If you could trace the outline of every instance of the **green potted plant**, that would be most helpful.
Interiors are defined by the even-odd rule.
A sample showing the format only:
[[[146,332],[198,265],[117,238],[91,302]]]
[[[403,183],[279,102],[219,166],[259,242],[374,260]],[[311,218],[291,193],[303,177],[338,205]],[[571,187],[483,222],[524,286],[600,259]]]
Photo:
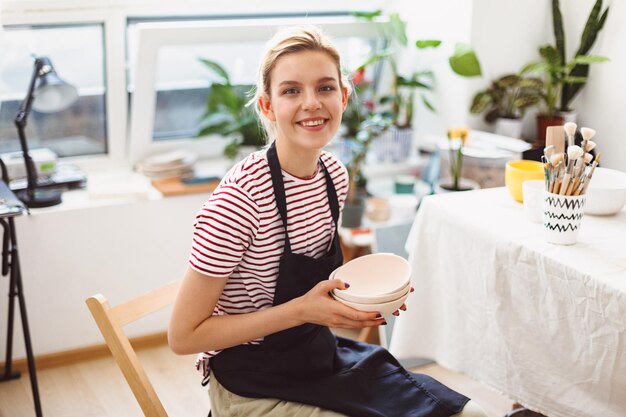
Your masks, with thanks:
[[[581,43],[574,57],[568,62],[565,56],[565,43],[561,12],[558,0],[552,0],[553,24],[556,45],[546,45],[539,48],[542,61],[529,64],[522,70],[522,74],[537,72],[543,73],[545,77],[545,89],[543,97],[544,105],[544,111],[537,115],[537,129],[538,145],[542,146],[545,141],[545,133],[548,126],[564,124],[564,117],[558,110],[570,111],[570,103],[587,81],[590,64],[609,61],[607,57],[587,54],[592,46],[608,15],[608,7],[600,14],[602,7],[602,0],[597,0],[589,16],[581,38]]]
[[[248,85],[235,85],[231,83],[230,78],[226,70],[217,62],[202,58],[201,62],[220,80],[211,84],[211,89],[207,97],[206,111],[202,117],[200,128],[197,136],[203,136],[213,134],[219,134],[229,138],[229,142],[224,149],[224,155],[230,159],[235,159],[242,147],[247,146],[257,148],[264,146],[265,141],[252,106],[248,106],[249,92],[254,86]]]
[[[523,76],[518,74],[506,74],[493,81],[487,89],[478,92],[474,97],[469,111],[474,114],[484,113],[484,120],[490,124],[495,123],[495,133],[517,138],[521,138],[522,118],[527,110],[541,102],[544,84],[540,78]]]
[[[569,70],[567,76],[581,80],[578,82],[571,82],[565,81],[563,84],[560,97],[560,103],[558,109],[561,112],[572,112],[571,104],[575,97],[585,85],[589,72],[589,64],[596,62],[603,62],[608,60],[608,58],[596,56],[597,57],[589,57],[588,62],[582,61],[577,63],[574,67]],[[580,44],[575,55],[576,57],[587,56],[589,51],[595,42],[598,34],[602,29],[608,16],[609,8],[602,10],[602,0],[597,0],[592,9],[589,15],[582,34]],[[556,41],[556,48],[560,58],[561,63],[566,63],[564,33],[560,8],[559,0],[552,0],[553,16],[553,24]]]
[[[379,104],[388,107],[382,112],[391,120],[392,124],[385,134],[378,142],[385,148],[395,149],[391,156],[394,163],[408,156],[413,136],[414,103],[417,95],[426,108],[435,112],[435,108],[428,98],[428,94],[433,88],[433,73],[429,70],[417,70],[407,74],[401,74],[396,59],[410,46],[406,30],[406,25],[398,13],[393,13],[388,16],[388,24],[384,26],[385,30],[384,37],[389,40],[389,47],[382,51],[374,53],[368,60],[368,65],[382,60],[388,63],[391,71],[391,85],[388,92],[380,96],[378,100]],[[456,73],[463,76],[476,76],[481,74],[480,65],[474,51],[469,45],[457,44],[454,53],[449,59],[450,68]],[[416,40],[413,45],[420,50],[439,47],[443,43],[439,40]],[[370,13],[353,13],[357,17],[370,21],[382,16],[382,11],[378,10]],[[383,154],[381,159],[386,159]]]

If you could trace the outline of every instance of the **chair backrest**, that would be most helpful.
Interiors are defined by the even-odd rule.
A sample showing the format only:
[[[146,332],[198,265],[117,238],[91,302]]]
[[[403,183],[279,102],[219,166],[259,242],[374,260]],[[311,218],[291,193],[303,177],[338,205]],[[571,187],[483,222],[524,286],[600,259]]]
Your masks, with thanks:
[[[168,417],[165,410],[146,374],[128,338],[123,329],[124,326],[173,303],[182,280],[178,280],[164,285],[147,293],[121,304],[111,307],[108,301],[103,295],[99,294],[87,298],[86,303],[100,330],[112,354],[123,374],[142,410],[146,417]]]

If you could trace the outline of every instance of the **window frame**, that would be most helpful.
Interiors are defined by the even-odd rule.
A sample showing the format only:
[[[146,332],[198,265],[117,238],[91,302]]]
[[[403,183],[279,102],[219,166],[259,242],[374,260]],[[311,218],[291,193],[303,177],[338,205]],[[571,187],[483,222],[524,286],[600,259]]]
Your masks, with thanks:
[[[106,5],[100,0],[3,0],[0,6],[0,25],[6,26],[31,25],[101,24],[104,31],[104,57],[106,94],[105,105],[107,144],[108,153],[101,155],[66,157],[61,160],[76,164],[87,172],[106,170],[113,168],[130,168],[133,161],[131,149],[138,149],[132,141],[129,122],[133,115],[129,111],[127,87],[127,25],[130,20],[153,19],[170,19],[177,16],[182,19],[211,17],[213,23],[225,18],[243,18],[256,16],[304,13],[317,14],[330,14],[347,13],[355,8],[355,1],[322,0],[304,7],[296,2],[287,2],[276,0],[269,0],[261,4],[253,0],[242,0],[235,6],[221,2],[210,2],[195,0],[180,0],[174,4],[156,4],[142,0],[108,0]],[[365,0],[358,2],[358,10],[372,10],[384,8],[382,0]],[[328,32],[334,36],[340,36],[341,28]],[[252,22],[247,19],[244,26],[249,27]]]

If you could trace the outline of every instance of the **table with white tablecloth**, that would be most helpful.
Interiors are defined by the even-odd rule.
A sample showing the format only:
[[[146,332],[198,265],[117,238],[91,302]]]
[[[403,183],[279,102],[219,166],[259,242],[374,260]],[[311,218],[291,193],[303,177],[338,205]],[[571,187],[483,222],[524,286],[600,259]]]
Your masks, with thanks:
[[[391,352],[400,358],[420,356],[434,359],[443,366],[469,375],[531,409],[553,417],[626,417],[626,210],[609,217],[584,215],[577,244],[570,246],[555,245],[545,242],[542,224],[526,221],[521,204],[512,200],[505,188],[434,195],[423,199],[406,244],[413,270],[412,281],[415,291],[407,302],[408,310],[397,318],[390,346]]]

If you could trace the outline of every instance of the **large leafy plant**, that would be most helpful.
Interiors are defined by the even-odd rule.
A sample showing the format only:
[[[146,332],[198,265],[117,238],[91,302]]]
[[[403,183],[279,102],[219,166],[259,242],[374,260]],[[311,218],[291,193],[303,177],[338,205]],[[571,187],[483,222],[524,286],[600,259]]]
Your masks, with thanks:
[[[406,31],[406,25],[398,13],[393,13],[388,16],[388,24],[383,26],[386,32],[382,34],[389,42],[388,47],[371,55],[362,67],[381,61],[387,62],[391,70],[392,78],[390,91],[379,96],[378,101],[383,105],[387,105],[388,109],[382,114],[391,119],[392,124],[400,128],[411,128],[412,124],[416,93],[426,108],[435,111],[435,107],[428,98],[428,94],[433,88],[433,72],[427,69],[417,69],[409,73],[400,73],[397,59],[410,45]],[[470,46],[465,44],[456,44],[454,54],[449,57],[449,63],[452,70],[456,73],[463,76],[477,76],[481,74],[480,64],[474,52]],[[439,47],[443,43],[439,40],[416,40],[411,45],[420,50]],[[382,10],[371,12],[362,13],[356,12],[354,16],[369,21],[373,21],[382,16]]]
[[[542,80],[538,78],[524,77],[517,74],[507,74],[493,81],[487,89],[480,91],[474,96],[470,110],[471,113],[476,114],[485,113],[484,120],[488,123],[493,123],[497,118],[518,119],[523,117],[526,110],[540,103],[543,97],[542,92],[544,85]]]
[[[236,85],[232,84],[228,73],[221,65],[214,61],[202,58],[199,60],[220,80],[212,83],[207,99],[206,110],[202,118],[200,129],[197,136],[201,136],[213,134],[219,134],[231,138],[224,150],[224,155],[231,159],[235,158],[241,146],[252,146],[259,147],[264,145],[264,139],[252,106],[248,106],[249,93],[254,86],[248,85]]]
[[[569,111],[571,102],[588,80],[589,64],[609,61],[607,57],[588,54],[605,22],[608,15],[608,6],[601,14],[602,6],[602,0],[597,0],[589,16],[582,35],[580,45],[574,57],[568,62],[565,53],[565,39],[560,8],[558,0],[553,0],[552,4],[555,45],[544,45],[538,49],[543,61],[528,64],[521,73],[540,72],[545,74],[545,90],[544,94],[545,108],[545,116],[555,117],[557,110]]]
[[[564,111],[570,111],[570,105],[572,101],[585,84],[589,73],[589,63],[608,61],[608,58],[596,56],[590,59],[577,62],[568,72],[566,76],[581,80],[577,82],[571,82],[565,81],[562,87],[559,110]],[[575,55],[577,57],[586,56],[596,40],[598,34],[602,29],[608,16],[609,6],[602,12],[602,0],[597,0],[592,9],[589,15],[582,34],[580,44]],[[565,39],[562,20],[562,15],[560,9],[559,0],[552,0],[553,18],[553,26],[556,42],[556,48],[562,66],[566,63],[565,47]]]

